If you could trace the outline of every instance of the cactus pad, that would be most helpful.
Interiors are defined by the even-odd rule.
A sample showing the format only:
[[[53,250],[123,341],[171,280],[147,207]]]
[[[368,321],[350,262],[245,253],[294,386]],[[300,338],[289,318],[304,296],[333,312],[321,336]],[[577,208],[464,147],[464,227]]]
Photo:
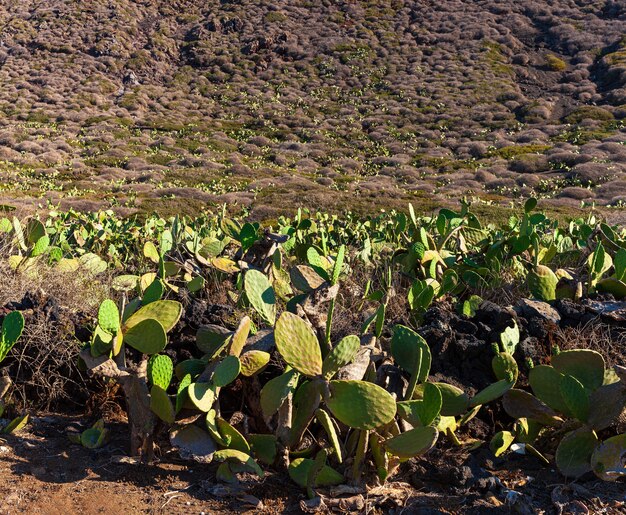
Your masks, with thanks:
[[[555,458],[556,463],[561,473],[568,477],[578,477],[592,470],[591,463],[591,457],[599,442],[595,432],[583,427],[565,435],[561,441],[556,451]]]
[[[139,351],[145,354],[155,354],[160,352],[167,346],[167,337],[166,332],[160,322],[151,318],[146,318],[133,325],[124,334],[124,342]]]
[[[256,270],[252,269],[245,273],[244,287],[248,300],[252,306],[266,323],[273,327],[276,317],[276,299],[274,291],[268,278],[262,273]]]
[[[281,375],[272,379],[265,384],[261,390],[260,401],[263,414],[266,419],[276,413],[286,398],[293,392],[298,381],[299,375],[297,371],[292,369],[285,372]]]
[[[442,396],[442,401],[441,416],[457,416],[466,412],[469,406],[469,399],[467,394],[459,388],[449,384],[443,383],[434,383],[440,391]]]
[[[243,354],[240,359],[241,363],[241,374],[246,377],[252,376],[263,370],[268,364],[271,357],[269,353],[259,350],[252,350]]]
[[[160,419],[169,424],[173,424],[175,417],[175,411],[170,399],[165,390],[161,386],[154,384],[151,389],[150,394],[150,408]]]
[[[311,328],[303,319],[289,312],[284,312],[276,322],[275,335],[276,347],[283,358],[288,364],[301,373],[308,376],[319,376],[322,372],[322,357],[319,343],[315,334]]]
[[[531,394],[525,391],[517,389],[511,389],[503,396],[503,406],[508,415],[516,419],[524,418],[538,422],[545,425],[555,426],[562,422],[555,411]]]
[[[248,316],[244,316],[240,321],[240,322],[230,341],[230,347],[229,354],[239,357],[245,345],[247,339],[250,332],[251,326],[251,320]]]
[[[391,343],[391,353],[397,365],[413,375],[416,367],[419,367],[418,376],[418,382],[424,382],[427,378],[430,370],[431,362],[431,355],[430,350],[426,342],[419,334],[407,327],[400,325],[396,325],[393,330],[393,335]]]
[[[232,449],[224,449],[214,453],[214,459],[218,462],[230,461],[240,464],[254,472],[260,477],[264,477],[264,472],[250,455],[238,450]]]
[[[200,411],[207,412],[210,410],[215,400],[215,393],[210,383],[193,383],[188,386],[187,392],[190,400]]]
[[[12,311],[5,316],[2,324],[0,340],[0,362],[2,362],[21,335],[24,327],[24,316],[18,311]]]
[[[564,351],[552,357],[552,365],[555,369],[563,374],[568,374],[575,377],[584,387],[590,390],[594,390],[600,387],[604,383],[605,363],[601,354],[595,351],[587,349],[572,350]]]
[[[424,453],[433,447],[437,440],[439,434],[437,429],[430,426],[415,428],[392,438],[384,442],[384,446],[387,451],[400,458],[410,458]]]
[[[114,335],[120,330],[120,314],[116,304],[111,299],[106,299],[100,305],[98,313],[98,323],[102,329],[111,334]]]
[[[127,319],[124,325],[125,332],[146,319],[154,319],[161,323],[167,333],[177,324],[182,312],[182,306],[178,301],[163,300],[159,300],[142,307]]]
[[[240,372],[241,368],[241,364],[239,359],[237,356],[229,355],[224,358],[216,367],[213,373],[212,380],[214,385],[218,387],[223,387],[229,384],[236,379]]]
[[[372,383],[361,381],[330,381],[330,398],[326,400],[326,404],[336,418],[343,423],[353,428],[368,430],[382,426],[390,422],[396,414],[396,404],[394,398],[384,389]]]
[[[542,265],[537,265],[529,272],[527,278],[528,286],[533,296],[544,301],[550,301],[556,299],[556,286],[558,282],[558,278],[549,267]]]
[[[589,413],[590,406],[589,401],[589,395],[582,384],[574,377],[570,375],[563,375],[559,384],[559,388],[562,397],[569,410],[575,418],[586,423]]]
[[[591,457],[590,463],[593,471],[599,478],[608,481],[614,481],[626,475],[626,434],[621,434],[609,438],[596,447]]]
[[[277,451],[277,440],[275,436],[271,434],[249,434],[248,437],[249,443],[252,451],[258,460],[268,465],[272,465],[276,459]]]
[[[475,406],[486,404],[495,400],[503,395],[514,386],[514,381],[510,381],[503,379],[491,384],[476,394],[470,401],[470,407],[477,407]]]
[[[325,378],[328,379],[332,378],[338,370],[352,362],[360,348],[360,340],[357,336],[351,335],[344,338],[336,344],[324,360],[322,367],[322,373]]]
[[[536,397],[553,409],[567,416],[573,416],[564,400],[560,388],[555,386],[560,385],[563,375],[551,366],[543,365],[538,365],[531,369],[528,377],[529,383]]]
[[[151,384],[156,385],[165,390],[167,390],[173,376],[174,367],[171,359],[169,356],[162,354],[155,354],[149,359],[147,369],[148,378]]]
[[[304,488],[307,488],[307,479],[311,470],[314,465],[314,460],[305,458],[299,458],[292,461],[289,466],[288,471],[290,478],[297,484]],[[315,477],[314,487],[334,486],[344,483],[344,476],[327,465],[324,465]]]

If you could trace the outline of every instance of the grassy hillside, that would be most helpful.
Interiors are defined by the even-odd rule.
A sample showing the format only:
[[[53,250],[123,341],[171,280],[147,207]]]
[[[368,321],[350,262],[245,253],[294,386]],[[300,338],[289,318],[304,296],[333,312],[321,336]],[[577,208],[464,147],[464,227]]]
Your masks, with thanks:
[[[303,204],[311,208],[364,211],[413,203],[424,212],[465,195],[501,205],[529,193],[550,199],[545,205],[568,211],[583,201],[620,208],[626,201],[626,8],[622,2],[558,0],[521,2],[497,0],[311,2],[302,0],[221,2],[212,0],[79,2],[74,0],[7,1],[0,9],[0,202],[32,206],[50,202],[85,210],[113,206],[122,213],[191,211],[225,202],[251,209],[255,218],[269,219]]]

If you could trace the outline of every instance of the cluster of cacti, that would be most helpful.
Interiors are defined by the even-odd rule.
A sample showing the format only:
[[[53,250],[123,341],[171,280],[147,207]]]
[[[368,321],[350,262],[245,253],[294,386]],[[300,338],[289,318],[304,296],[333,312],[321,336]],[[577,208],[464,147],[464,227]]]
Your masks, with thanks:
[[[624,456],[624,434],[598,441],[597,434],[609,426],[625,406],[624,378],[605,370],[604,363],[593,351],[565,351],[553,357],[552,364],[532,367],[528,376],[534,395],[515,387],[520,373],[514,355],[521,336],[517,322],[504,330],[493,346],[493,382],[473,395],[459,387],[430,379],[431,350],[417,331],[425,311],[441,298],[454,302],[462,315],[472,318],[483,300],[476,293],[502,283],[505,270],[539,300],[582,297],[582,277],[587,279],[585,293],[608,292],[621,298],[626,275],[625,235],[601,225],[602,236],[592,242],[591,221],[579,221],[562,231],[542,214],[534,212],[536,200],[529,200],[520,219],[512,218],[505,228],[483,227],[464,201],[459,212],[443,208],[437,216],[417,218],[413,209],[364,221],[321,214],[278,220],[278,232],[263,231],[258,224],[240,223],[224,216],[194,222],[177,217],[169,221],[151,218],[142,226],[126,225],[112,217],[61,217],[52,222],[0,223],[0,232],[14,232],[20,261],[46,255],[60,268],[72,271],[79,261],[97,272],[108,264],[122,266],[137,250],[142,257],[134,263],[134,273],[117,276],[112,285],[120,299],[101,302],[92,338],[79,355],[90,374],[115,379],[124,388],[131,431],[131,452],[150,459],[156,429],[164,427],[181,456],[202,462],[219,461],[218,479],[231,482],[241,470],[263,475],[262,465],[280,466],[312,496],[319,487],[362,477],[366,464],[372,463],[381,482],[389,478],[403,461],[429,451],[442,435],[456,445],[461,444],[460,428],[476,416],[484,405],[503,397],[504,409],[517,420],[514,430],[497,433],[490,446],[500,456],[516,442],[544,460],[544,440],[561,431],[563,436],[555,453],[556,464],[567,476],[593,470],[605,480],[622,473],[618,456]],[[188,359],[173,361],[176,352],[167,349],[168,335],[181,317],[182,304],[170,299],[178,295],[187,302],[209,299],[209,281],[228,282],[227,297],[235,308],[223,326],[205,325],[197,329],[195,349],[185,348]],[[335,316],[344,283],[358,265],[381,272],[358,293],[362,313],[360,333],[337,338]],[[70,439],[92,449],[104,444],[109,434],[101,422]],[[0,348],[0,361],[15,342],[20,314],[7,315]],[[388,328],[388,308],[400,291],[409,308],[402,323]],[[223,404],[225,387],[242,393],[242,411],[228,419]],[[587,263],[584,272],[567,267],[575,261]],[[126,241],[113,236],[124,229]]]
[[[504,431],[495,436],[493,447],[501,454],[516,440],[525,445],[526,449],[535,454],[539,454],[537,446],[558,434],[559,442],[555,452],[555,462],[560,471],[567,476],[576,477],[592,470],[604,480],[614,479],[626,473],[620,461],[626,450],[624,435],[619,435],[602,442],[598,439],[598,433],[611,425],[626,410],[626,370],[621,367],[606,370],[604,359],[595,351],[583,349],[564,351],[554,355],[550,365],[537,365],[530,370],[528,378],[533,394],[517,389],[512,389],[503,397],[503,405],[508,414],[517,419],[514,432]]]

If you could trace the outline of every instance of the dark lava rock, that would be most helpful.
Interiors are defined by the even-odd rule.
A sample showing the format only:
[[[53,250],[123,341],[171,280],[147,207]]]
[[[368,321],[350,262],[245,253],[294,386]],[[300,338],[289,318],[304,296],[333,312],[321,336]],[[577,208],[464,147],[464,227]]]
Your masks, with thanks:
[[[548,321],[557,324],[561,321],[561,316],[558,311],[549,304],[545,302],[528,299],[522,299],[515,308],[517,309],[521,315],[528,319],[538,318],[544,321]]]

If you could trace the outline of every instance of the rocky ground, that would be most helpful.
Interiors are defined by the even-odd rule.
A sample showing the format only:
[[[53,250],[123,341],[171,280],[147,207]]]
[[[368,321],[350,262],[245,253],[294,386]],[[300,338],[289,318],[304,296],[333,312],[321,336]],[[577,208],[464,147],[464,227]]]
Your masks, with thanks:
[[[19,405],[20,394],[32,408],[33,417],[25,431],[0,441],[0,513],[97,513],[229,513],[235,512],[296,513],[324,508],[344,512],[449,514],[453,513],[555,513],[559,514],[622,513],[626,510],[623,482],[605,483],[590,473],[574,481],[568,481],[553,467],[544,465],[534,456],[509,453],[496,459],[487,444],[496,431],[510,428],[513,421],[496,402],[485,407],[459,432],[462,448],[442,437],[435,448],[424,456],[406,462],[393,479],[380,486],[373,475],[367,479],[370,488],[345,486],[320,491],[322,505],[312,504],[282,470],[268,467],[264,480],[244,474],[239,485],[227,486],[215,481],[215,466],[184,461],[172,447],[165,431],[160,434],[156,463],[148,466],[128,458],[128,432],[120,392],[89,380],[77,369],[66,365],[74,362],[80,346],[65,343],[88,337],[89,314],[67,309],[54,298],[38,292],[7,304],[4,309],[22,309],[30,328],[19,354],[13,353],[7,369],[22,387],[13,393]],[[452,307],[441,303],[429,309],[420,330],[432,350],[431,380],[461,385],[472,394],[491,382],[491,342],[515,319],[522,335],[515,356],[519,364],[530,358],[537,364],[546,362],[554,344],[562,348],[591,348],[602,353],[608,366],[624,362],[626,335],[626,303],[600,297],[580,303],[562,300],[552,304],[524,299],[509,306],[483,301],[474,317],[459,316]],[[226,307],[197,300],[189,304],[182,319],[170,337],[176,353],[190,353],[186,336],[205,323],[225,323]],[[102,416],[113,438],[104,448],[91,450],[70,443],[67,433],[84,430]],[[223,416],[235,418],[243,397],[240,386],[236,383],[224,390]],[[48,327],[58,345],[41,350],[36,335],[46,334]],[[74,403],[53,394],[61,390],[72,395]],[[521,367],[519,385],[526,385],[527,368]],[[616,431],[624,432],[626,420],[620,420]],[[543,450],[548,458],[553,450],[549,444]],[[53,411],[45,415],[45,406]],[[40,375],[46,372],[47,382]]]
[[[367,210],[415,203],[423,212],[467,194],[488,203],[505,204],[512,198],[533,194],[549,199],[546,205],[570,211],[584,202],[623,209],[626,199],[626,7],[622,1],[403,0],[349,1],[220,2],[212,0],[78,2],[74,0],[0,1],[0,202],[29,207],[51,203],[83,209],[110,206],[124,213],[143,211],[191,211],[225,202],[250,209],[257,218],[270,219],[295,207]]]

